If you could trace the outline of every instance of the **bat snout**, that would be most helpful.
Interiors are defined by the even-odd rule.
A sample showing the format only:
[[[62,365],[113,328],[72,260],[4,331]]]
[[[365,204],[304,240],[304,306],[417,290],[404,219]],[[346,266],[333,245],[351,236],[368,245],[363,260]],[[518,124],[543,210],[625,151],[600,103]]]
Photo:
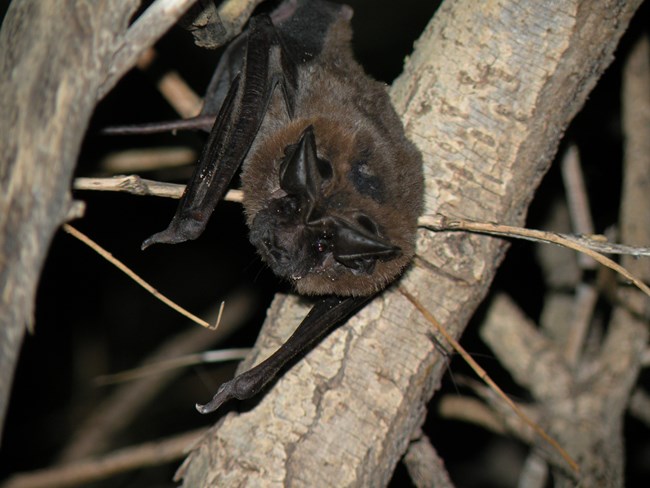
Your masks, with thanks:
[[[280,225],[263,216],[256,218],[251,230],[251,242],[258,250],[262,260],[268,264],[276,275],[295,281],[301,279],[313,269],[316,260],[313,254],[309,249],[305,249],[304,243],[306,239],[304,235],[305,230],[302,226]]]

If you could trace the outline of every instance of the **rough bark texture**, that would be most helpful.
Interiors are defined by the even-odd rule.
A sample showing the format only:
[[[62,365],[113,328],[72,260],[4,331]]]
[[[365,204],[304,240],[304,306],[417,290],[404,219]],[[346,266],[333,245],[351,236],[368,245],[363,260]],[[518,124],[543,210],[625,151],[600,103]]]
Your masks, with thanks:
[[[134,63],[139,53],[156,39],[149,34],[150,43],[138,43],[126,38],[128,21],[139,4],[139,0],[109,1],[73,1],[45,2],[38,0],[20,0],[12,3],[5,17],[0,34],[0,105],[3,115],[0,119],[0,296],[0,426],[7,409],[14,369],[26,327],[32,323],[36,285],[53,234],[66,217],[71,201],[69,189],[73,170],[88,121],[97,102]],[[158,0],[156,15],[141,16],[143,20],[151,19],[161,35],[179,16],[161,22],[163,16],[171,17],[177,9],[169,6],[187,4],[187,0]],[[136,34],[148,31],[136,23],[129,31]]]
[[[422,36],[400,79],[393,85],[392,97],[410,136],[424,153],[428,213],[443,212],[446,216],[522,224],[537,185],[548,168],[563,132],[608,64],[619,39],[640,1],[477,2],[462,0],[445,2]],[[187,486],[384,486],[390,480],[394,467],[423,421],[427,404],[444,371],[444,359],[435,351],[431,328],[396,289],[387,291],[287,372],[258,403],[227,414],[197,446],[179,472]],[[422,231],[418,241],[418,258],[401,283],[420,299],[454,336],[459,336],[489,286],[506,247],[501,240],[489,237],[452,233],[435,235]],[[244,370],[266,357],[287,338],[309,308],[296,297],[279,296],[275,299],[253,355],[239,370]]]

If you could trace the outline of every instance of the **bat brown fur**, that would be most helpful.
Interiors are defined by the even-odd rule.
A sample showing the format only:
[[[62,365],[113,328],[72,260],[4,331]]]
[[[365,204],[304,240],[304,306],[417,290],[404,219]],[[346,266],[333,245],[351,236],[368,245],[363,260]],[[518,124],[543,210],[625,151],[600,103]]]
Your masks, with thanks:
[[[313,125],[319,155],[333,166],[334,178],[323,190],[324,196],[336,202],[326,211],[350,220],[355,212],[363,212],[375,221],[382,237],[402,250],[394,259],[377,262],[372,274],[358,274],[331,259],[312,272],[293,282],[298,292],[304,294],[370,295],[382,289],[396,278],[413,257],[417,219],[422,210],[423,181],[420,154],[406,138],[401,123],[389,101],[385,85],[369,78],[355,61],[350,48],[351,28],[344,17],[330,25],[322,53],[299,70],[297,95],[293,120],[289,119],[280,92],[276,91],[254,144],[244,162],[242,176],[245,209],[249,228],[253,229],[256,215],[274,199],[285,194],[279,187],[278,169],[286,147],[296,142],[306,127]],[[373,180],[378,189],[370,195],[361,193],[350,173]]]
[[[414,256],[417,220],[421,212],[424,186],[420,154],[406,137],[401,123],[390,102],[385,85],[369,78],[354,60],[350,46],[352,9],[321,0],[286,0],[272,15],[253,18],[247,34],[228,49],[208,90],[202,118],[221,107],[198,164],[169,228],[147,239],[142,247],[155,243],[177,243],[200,236],[216,204],[225,193],[235,172],[241,167],[245,211],[251,239],[263,259],[277,275],[292,282],[299,294],[322,295],[292,336],[268,359],[223,385],[208,404],[196,406],[201,413],[212,412],[231,398],[246,399],[258,393],[293,357],[311,347],[330,330],[359,309],[401,274]]]

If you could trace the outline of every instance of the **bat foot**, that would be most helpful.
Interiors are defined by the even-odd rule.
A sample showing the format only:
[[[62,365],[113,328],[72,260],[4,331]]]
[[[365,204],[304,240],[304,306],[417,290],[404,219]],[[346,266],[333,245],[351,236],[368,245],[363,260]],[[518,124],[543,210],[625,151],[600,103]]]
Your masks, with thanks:
[[[167,229],[167,230],[157,233],[151,236],[144,241],[141,246],[141,250],[144,250],[154,244],[167,243],[173,244],[182,241],[175,238],[174,234]]]
[[[141,246],[141,251],[154,244],[176,244],[195,239],[201,235],[205,227],[205,223],[192,218],[175,218],[168,228],[151,236],[144,241]]]
[[[233,379],[221,385],[218,391],[208,403],[202,405],[198,404],[194,405],[199,413],[205,414],[213,412],[220,408],[223,404],[232,399],[245,400],[250,398],[257,394],[277,373],[278,369],[267,360],[250,370],[237,376]]]
[[[236,397],[235,392],[235,383],[237,379],[236,378],[221,385],[218,391],[208,403],[204,404],[195,404],[195,407],[200,414],[207,414],[215,411],[226,402]]]

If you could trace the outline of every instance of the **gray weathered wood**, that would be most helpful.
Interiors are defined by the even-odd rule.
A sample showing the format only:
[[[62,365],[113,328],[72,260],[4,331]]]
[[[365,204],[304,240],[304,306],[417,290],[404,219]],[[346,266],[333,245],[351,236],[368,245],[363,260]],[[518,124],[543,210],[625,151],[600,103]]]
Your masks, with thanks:
[[[135,62],[139,52],[148,47],[174,23],[192,0],[159,0],[127,31],[128,22],[139,4],[139,0],[61,1],[20,0],[12,2],[3,22],[0,34],[0,159],[0,329],[0,427],[7,408],[14,369],[26,327],[33,323],[33,305],[37,282],[53,234],[66,217],[71,202],[70,181],[87,123],[97,102]]]

